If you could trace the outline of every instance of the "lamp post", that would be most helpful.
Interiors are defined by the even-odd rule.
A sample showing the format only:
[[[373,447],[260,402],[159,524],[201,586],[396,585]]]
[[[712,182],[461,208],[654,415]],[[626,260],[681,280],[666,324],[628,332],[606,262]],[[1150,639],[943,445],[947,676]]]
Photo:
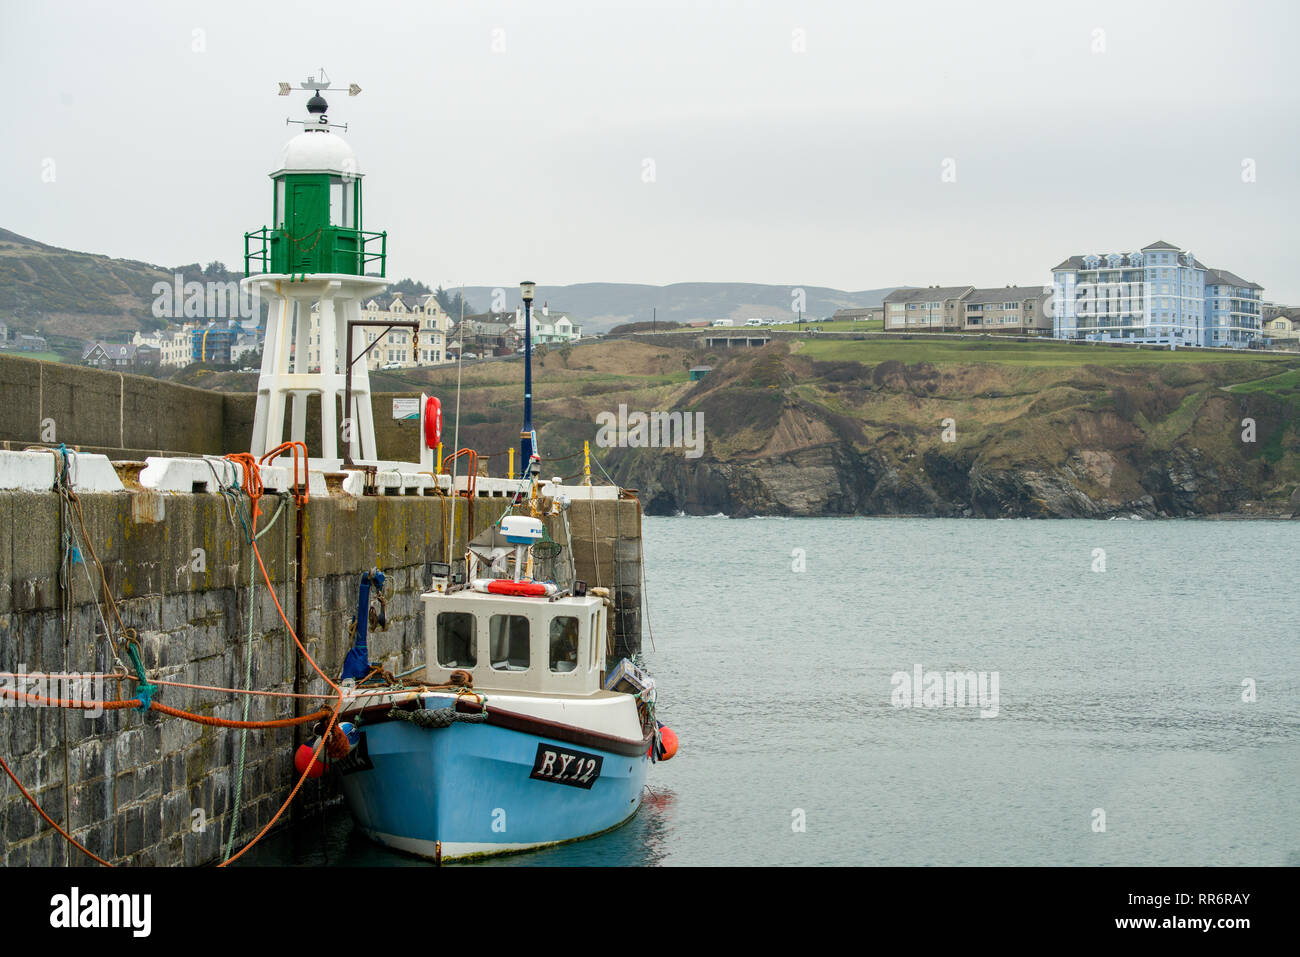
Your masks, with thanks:
[[[520,282],[520,286],[525,312],[525,372],[524,419],[521,434],[521,473],[527,475],[533,451],[533,428],[531,418],[532,404],[531,377],[531,306],[535,292],[535,283],[530,281]]]

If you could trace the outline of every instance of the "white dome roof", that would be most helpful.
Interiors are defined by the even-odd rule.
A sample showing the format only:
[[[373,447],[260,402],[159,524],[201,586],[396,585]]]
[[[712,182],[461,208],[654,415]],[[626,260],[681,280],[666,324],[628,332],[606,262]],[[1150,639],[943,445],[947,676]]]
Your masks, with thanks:
[[[328,130],[313,130],[299,133],[287,142],[281,152],[274,175],[284,172],[323,172],[343,174],[360,175],[359,165],[351,148],[341,137]]]

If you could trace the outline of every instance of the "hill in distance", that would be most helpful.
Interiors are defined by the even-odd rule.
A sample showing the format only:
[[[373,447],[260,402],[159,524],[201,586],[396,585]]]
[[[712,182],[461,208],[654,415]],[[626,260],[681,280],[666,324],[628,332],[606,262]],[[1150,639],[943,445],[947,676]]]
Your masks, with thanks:
[[[79,357],[81,342],[105,339],[120,341],[142,328],[142,320],[153,318],[154,285],[161,281],[171,287],[178,272],[187,280],[237,282],[244,274],[230,271],[221,263],[183,265],[170,268],[133,260],[120,259],[56,247],[0,228],[0,316],[14,331],[36,333],[49,338],[52,348],[68,357]]]
[[[169,267],[57,247],[0,228],[0,315],[15,331],[32,332],[65,341],[125,338],[141,327],[141,320],[150,316],[155,282],[172,282],[175,273],[181,272],[186,280],[233,282],[243,276],[217,263],[215,270],[197,264]],[[826,318],[839,308],[877,306],[894,286],[853,292],[817,286],[702,282],[656,285],[599,282],[537,287],[537,300],[573,317],[587,333],[601,333],[625,322],[649,321],[656,312],[658,321],[687,323],[714,319],[785,318],[795,316],[796,290],[803,289],[805,318]],[[465,289],[466,301],[479,313],[492,309],[494,289],[503,289],[505,309],[512,310],[520,301],[516,282],[497,287],[478,286]]]
[[[803,290],[805,301],[804,318],[826,318],[839,308],[878,306],[894,286],[852,292],[814,285],[706,282],[678,283],[663,286],[599,282],[554,286],[537,285],[536,303],[548,302],[554,308],[572,316],[587,333],[601,333],[623,323],[651,321],[652,315],[660,321],[685,323],[717,319],[790,318],[798,315],[792,308],[798,288]],[[477,310],[484,311],[492,307],[494,288],[504,289],[506,309],[511,311],[519,302],[518,285],[513,283],[497,287],[480,286],[466,287],[465,297]]]

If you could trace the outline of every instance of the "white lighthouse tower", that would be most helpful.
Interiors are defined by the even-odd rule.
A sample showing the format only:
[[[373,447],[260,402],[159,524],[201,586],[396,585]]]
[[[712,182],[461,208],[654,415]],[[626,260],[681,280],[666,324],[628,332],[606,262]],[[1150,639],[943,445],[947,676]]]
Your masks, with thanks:
[[[321,448],[309,450],[314,466],[330,470],[341,468],[340,440],[349,459],[374,462],[377,457],[367,362],[354,362],[348,382],[348,322],[361,323],[361,303],[386,289],[386,234],[363,230],[362,176],[352,150],[326,118],[328,106],[321,93],[331,89],[323,71],[320,78],[310,77],[300,88],[312,91],[303,130],[285,144],[273,173],[272,224],[245,235],[245,287],[254,290],[269,306],[251,449],[258,458],[287,440],[306,441],[308,402],[320,398]],[[359,357],[365,348],[362,329],[353,327],[352,357]],[[311,310],[319,304],[319,342],[311,343]],[[283,434],[290,403],[292,410],[290,435]],[[289,93],[289,84],[280,84],[281,95]],[[352,408],[344,408],[349,391]],[[353,84],[350,96],[361,91]]]

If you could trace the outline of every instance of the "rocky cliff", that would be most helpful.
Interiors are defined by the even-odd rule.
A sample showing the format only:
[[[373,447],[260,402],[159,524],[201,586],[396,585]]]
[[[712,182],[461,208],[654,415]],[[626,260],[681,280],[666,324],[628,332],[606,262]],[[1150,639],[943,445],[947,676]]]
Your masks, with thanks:
[[[606,456],[619,483],[639,489],[648,513],[812,516],[846,514],[975,517],[1060,517],[1260,515],[1300,514],[1300,379],[1288,363],[1258,386],[1259,364],[1227,361],[1171,362],[1154,360],[1132,367],[1079,366],[1050,368],[981,365],[936,367],[927,363],[817,361],[778,344],[722,358],[715,370],[675,399],[674,410],[701,413],[706,437],[704,454],[695,459],[674,448],[616,448]]]

